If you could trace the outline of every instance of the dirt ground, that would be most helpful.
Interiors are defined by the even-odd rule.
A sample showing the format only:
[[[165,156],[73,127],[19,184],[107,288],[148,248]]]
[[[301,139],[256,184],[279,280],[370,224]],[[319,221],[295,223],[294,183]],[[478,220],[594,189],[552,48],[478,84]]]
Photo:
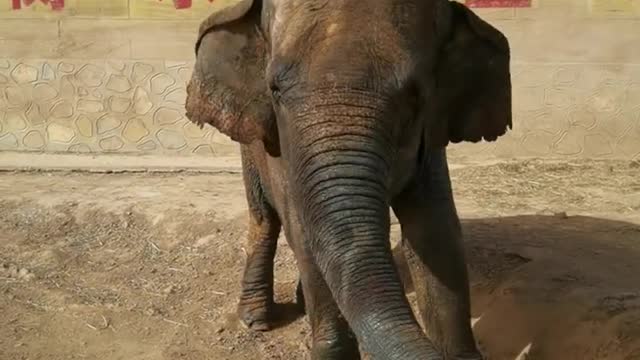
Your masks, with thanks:
[[[144,173],[0,172],[0,360],[115,359],[143,360],[194,359],[305,359],[310,333],[305,318],[295,310],[294,292],[297,276],[294,262],[285,241],[280,242],[276,270],[276,291],[280,317],[277,329],[266,333],[252,333],[239,326],[234,312],[244,260],[243,246],[246,232],[245,203],[240,174],[232,171],[223,173]],[[456,167],[452,171],[457,204],[463,222],[472,286],[474,328],[481,348],[489,359],[583,359],[640,360],[640,162],[586,161],[547,163],[529,161],[478,166]],[[399,225],[392,224],[392,239],[398,239]]]

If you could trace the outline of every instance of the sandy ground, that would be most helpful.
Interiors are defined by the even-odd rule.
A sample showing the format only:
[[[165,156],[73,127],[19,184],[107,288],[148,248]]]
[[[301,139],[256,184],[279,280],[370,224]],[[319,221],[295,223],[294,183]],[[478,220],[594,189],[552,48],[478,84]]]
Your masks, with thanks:
[[[0,360],[113,359],[147,360],[174,359],[305,359],[310,336],[306,319],[295,311],[293,296],[297,275],[290,251],[282,240],[276,266],[276,291],[281,315],[277,329],[266,333],[251,333],[239,326],[234,313],[244,258],[243,247],[246,227],[244,194],[239,174],[233,171],[216,173],[136,173],[0,172]],[[455,168],[452,173],[459,211],[463,221],[472,285],[474,326],[480,346],[489,359],[585,359],[640,360],[640,164],[631,162],[604,162],[544,163],[531,161]],[[393,240],[398,238],[398,224],[392,226]]]

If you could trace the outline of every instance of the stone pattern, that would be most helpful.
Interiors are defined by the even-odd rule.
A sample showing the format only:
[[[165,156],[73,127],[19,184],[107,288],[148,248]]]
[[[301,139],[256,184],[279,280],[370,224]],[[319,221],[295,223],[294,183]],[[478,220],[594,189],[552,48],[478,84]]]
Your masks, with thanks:
[[[190,62],[95,61],[91,62],[65,61],[14,61],[0,60],[0,150],[67,152],[104,152],[215,155],[237,155],[237,145],[211,127],[201,129],[189,122],[184,115],[185,89],[192,67]],[[525,64],[516,62],[513,66],[514,129],[495,143],[455,144],[449,149],[452,156],[510,157],[514,156],[605,157],[640,158],[640,65],[582,64]]]
[[[94,61],[90,62],[39,60],[26,60],[20,61],[0,60],[0,150],[70,152],[170,153],[174,154],[225,155],[237,152],[236,146],[212,128],[199,129],[184,116],[185,89],[193,64],[188,62]]]

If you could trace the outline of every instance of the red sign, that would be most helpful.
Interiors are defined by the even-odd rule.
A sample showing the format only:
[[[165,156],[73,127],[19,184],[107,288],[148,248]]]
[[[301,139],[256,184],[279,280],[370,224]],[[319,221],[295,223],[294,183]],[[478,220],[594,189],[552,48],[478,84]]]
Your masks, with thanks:
[[[51,10],[58,11],[63,10],[65,6],[64,0],[11,0],[12,4],[12,8],[15,10],[19,10],[25,7],[31,6],[34,2],[39,1],[44,4],[51,6]],[[179,10],[184,9],[190,9],[192,6],[193,0],[172,0],[175,8]],[[206,0],[211,3],[215,0]],[[163,0],[157,0],[161,2]]]
[[[174,7],[177,9],[186,9],[191,8],[192,4],[192,0],[173,0],[174,4]]]
[[[516,8],[531,7],[531,0],[465,0],[466,5],[471,8]]]
[[[173,0],[174,5],[175,9],[179,9],[177,10],[184,9],[188,9],[192,7],[192,0]],[[208,0],[209,2],[213,2],[215,0]],[[163,0],[159,0],[160,2]]]
[[[174,7],[179,10],[182,9],[188,9],[192,7],[192,0],[173,0]],[[162,0],[159,0],[159,2],[162,2]]]
[[[46,5],[50,5],[52,10],[59,11],[64,9],[64,0],[38,0]],[[23,6],[28,7],[32,5],[36,0],[12,0],[12,8],[15,10],[20,10]]]

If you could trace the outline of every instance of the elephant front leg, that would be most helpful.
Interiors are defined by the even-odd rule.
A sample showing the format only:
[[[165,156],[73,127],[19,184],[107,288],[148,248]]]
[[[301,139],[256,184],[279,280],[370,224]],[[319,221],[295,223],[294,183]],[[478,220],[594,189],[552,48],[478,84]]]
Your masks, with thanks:
[[[305,258],[300,266],[302,291],[304,305],[312,330],[312,339],[311,360],[356,360],[360,358],[358,343],[347,322],[342,315],[317,267],[310,258]]]
[[[467,269],[461,242],[461,228],[453,199],[445,152],[432,154],[428,166],[402,194],[394,200],[393,208],[401,224],[402,232],[402,246],[412,277],[417,297],[420,313],[427,336],[442,352],[446,359],[483,359],[476,346],[470,323],[470,299]]]
[[[277,243],[281,228],[281,222],[277,213],[267,201],[257,170],[250,158],[243,147],[242,157],[243,163],[243,175],[249,211],[249,224],[246,251],[247,257],[242,282],[242,288],[237,311],[240,319],[248,328],[258,331],[265,331],[270,330],[274,304],[273,298],[274,268],[274,259],[277,247]]]
[[[280,221],[273,215],[263,219],[259,223],[254,214],[251,214],[246,252],[247,256],[242,283],[242,290],[238,307],[238,313],[241,320],[248,328],[258,331],[269,331],[274,304],[273,299],[273,267],[280,227]]]

